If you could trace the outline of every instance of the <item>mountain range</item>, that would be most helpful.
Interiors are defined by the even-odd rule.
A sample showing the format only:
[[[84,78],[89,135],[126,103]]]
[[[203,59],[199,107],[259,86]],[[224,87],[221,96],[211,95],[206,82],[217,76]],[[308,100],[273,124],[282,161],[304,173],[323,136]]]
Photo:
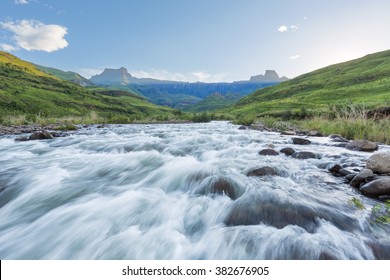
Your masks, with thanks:
[[[110,69],[106,68],[103,72],[90,78],[90,81],[96,85],[107,87],[111,89],[129,90],[137,93],[146,98],[151,102],[159,105],[163,105],[187,111],[194,111],[193,106],[210,95],[214,94],[224,95],[231,94],[236,97],[235,99],[225,98],[221,98],[220,102],[214,103],[213,109],[222,108],[215,105],[218,104],[225,106],[232,103],[232,100],[237,101],[241,97],[249,94],[259,89],[277,84],[289,79],[285,77],[280,77],[275,70],[266,70],[265,75],[252,76],[248,81],[238,81],[230,83],[226,82],[213,83],[197,82],[186,82],[161,80],[146,78],[137,78],[131,75],[126,68],[122,67],[118,69]],[[201,105],[203,106],[196,106],[197,110],[210,107]],[[211,99],[215,100],[218,95]]]

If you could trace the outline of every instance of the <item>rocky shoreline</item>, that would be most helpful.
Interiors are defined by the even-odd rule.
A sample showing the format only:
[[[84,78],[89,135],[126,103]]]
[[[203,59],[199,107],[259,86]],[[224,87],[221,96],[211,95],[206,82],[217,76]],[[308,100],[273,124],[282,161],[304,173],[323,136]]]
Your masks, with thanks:
[[[378,144],[364,139],[352,140],[346,139],[340,135],[333,134],[328,136],[337,147],[342,147],[352,151],[372,153],[376,151],[373,155],[369,157],[363,169],[354,168],[351,170],[350,166],[345,166],[340,163],[328,168],[329,173],[337,177],[343,177],[350,186],[358,190],[365,196],[383,201],[390,201],[390,151],[378,151],[379,146]],[[280,154],[303,160],[313,158],[321,158],[321,155],[311,151],[297,151],[289,146],[278,151],[271,148],[263,149],[259,151],[259,155],[264,156],[276,156]],[[318,137],[326,137],[319,132],[314,130],[310,131],[306,131],[290,129],[285,131],[266,127],[263,123],[258,122],[248,126],[242,126],[238,129],[249,129],[263,131],[278,132],[282,135],[295,136]],[[264,166],[252,170],[248,172],[247,176],[280,176],[277,171],[268,166]],[[303,145],[308,146],[312,143],[308,138],[292,137],[291,144],[299,146]]]

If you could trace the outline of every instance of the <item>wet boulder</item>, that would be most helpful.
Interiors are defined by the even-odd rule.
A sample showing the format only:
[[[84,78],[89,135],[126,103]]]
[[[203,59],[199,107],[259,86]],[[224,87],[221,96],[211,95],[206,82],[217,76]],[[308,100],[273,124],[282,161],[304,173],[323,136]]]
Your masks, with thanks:
[[[349,216],[325,207],[318,206],[314,207],[286,199],[285,200],[278,196],[270,193],[266,193],[242,196],[232,204],[223,222],[228,226],[236,226],[257,225],[261,223],[278,228],[282,228],[289,225],[296,225],[303,228],[309,232],[314,232],[318,224],[320,218],[331,222],[337,227],[343,230],[352,230],[359,226],[359,222],[355,219]]]
[[[255,169],[252,170],[247,173],[247,176],[259,176],[257,177],[266,176],[274,176],[278,175],[278,173],[276,169],[272,167],[267,166],[263,166],[265,167],[262,167]]]
[[[52,139],[54,138],[52,134],[49,132],[45,130],[39,132],[35,132],[27,139],[30,140],[39,140]]]
[[[196,190],[195,193],[203,195],[225,195],[229,197],[233,200],[238,199],[236,198],[240,197],[243,192],[241,188],[235,183],[227,179],[223,178],[210,177],[203,180],[203,181]]]
[[[360,188],[360,191],[364,194],[368,196],[377,197],[386,195],[390,195],[390,177],[384,177],[372,181],[364,185]]]
[[[300,159],[306,159],[319,158],[319,155],[315,153],[307,151],[303,151],[299,152],[295,152],[292,156],[293,158]]]
[[[291,130],[285,130],[287,131],[283,131],[282,130],[281,135],[296,135],[296,132]]]
[[[279,151],[282,153],[288,156],[290,156],[294,154],[295,152],[296,151],[292,148],[288,147],[284,148],[283,148]]]
[[[328,170],[333,174],[336,175],[338,175],[338,173],[342,168],[342,166],[338,164],[337,164],[333,166]]]
[[[350,185],[355,188],[359,188],[362,184],[364,184],[372,180],[375,176],[371,169],[363,169],[351,180]]]
[[[331,141],[336,142],[349,142],[349,140],[345,138],[338,134],[331,134],[330,136],[329,134],[329,139],[330,137]]]
[[[366,140],[354,140],[346,145],[345,148],[349,149],[350,150],[368,152],[372,152],[378,149],[378,145],[376,143]]]
[[[264,149],[259,152],[259,155],[266,156],[275,156],[279,155],[279,153],[273,149],[269,148],[265,149]]]
[[[316,130],[312,130],[308,132],[307,135],[307,136],[316,137],[323,137],[323,134]]]
[[[243,125],[238,128],[240,130],[247,130],[247,127]]]
[[[307,145],[311,144],[311,141],[307,139],[301,138],[294,137],[296,138],[292,138],[292,140],[293,144],[298,145]]]
[[[379,152],[381,153],[376,153],[373,155],[367,160],[366,167],[367,168],[371,170],[375,173],[382,174],[390,173],[390,152]]]

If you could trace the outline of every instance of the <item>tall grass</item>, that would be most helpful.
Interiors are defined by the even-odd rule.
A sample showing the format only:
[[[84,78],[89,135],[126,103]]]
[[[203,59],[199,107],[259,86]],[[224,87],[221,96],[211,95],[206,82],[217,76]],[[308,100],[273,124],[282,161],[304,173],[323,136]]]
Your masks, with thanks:
[[[324,114],[307,119],[299,122],[302,127],[308,129],[313,129],[318,130],[325,134],[339,134],[348,139],[364,139],[381,143],[390,144],[390,118],[376,119],[368,118],[368,110],[364,104],[358,104],[356,105],[349,102],[344,104],[331,106],[329,112]]]

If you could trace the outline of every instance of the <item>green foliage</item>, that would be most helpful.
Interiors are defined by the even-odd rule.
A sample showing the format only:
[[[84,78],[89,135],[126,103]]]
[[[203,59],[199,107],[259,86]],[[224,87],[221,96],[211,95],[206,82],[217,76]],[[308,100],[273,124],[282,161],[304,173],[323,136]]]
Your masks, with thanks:
[[[350,118],[353,114],[360,115],[368,109],[380,106],[390,106],[390,50],[369,55],[362,58],[326,67],[279,84],[259,90],[250,95],[246,96],[237,103],[223,111],[237,115],[242,114],[251,114],[260,115],[280,112],[284,112],[285,116],[284,119],[293,118],[303,119],[323,112],[327,112],[334,115],[334,117],[346,117],[346,113]],[[359,108],[360,104],[365,104],[363,108]],[[356,104],[351,108],[349,104],[351,103]]]
[[[362,201],[355,197],[354,196],[351,200],[351,201],[354,205],[355,206],[360,210],[366,209],[365,208],[363,204]]]
[[[15,57],[4,52],[0,52],[0,119],[1,123],[7,125],[36,123],[43,124],[52,123],[59,119],[63,120],[67,118],[74,119],[73,123],[79,123],[79,121],[84,121],[90,123],[102,122],[107,119],[112,121],[129,122],[136,118],[139,119],[146,118],[152,115],[168,115],[168,119],[173,113],[173,109],[168,108],[155,105],[148,102],[143,98],[132,93],[126,92],[111,91],[97,88],[91,89],[84,88],[76,84],[61,80],[38,70],[30,63],[20,60]]]
[[[214,113],[202,112],[204,113],[194,114],[193,113],[192,118],[191,120],[196,123],[202,123],[209,122],[214,119],[215,115]]]
[[[255,118],[252,116],[241,116],[233,122],[235,124],[249,126],[255,122]]]
[[[371,212],[371,216],[376,223],[385,224],[390,224],[390,200],[388,200],[384,203],[378,204],[373,207]]]

